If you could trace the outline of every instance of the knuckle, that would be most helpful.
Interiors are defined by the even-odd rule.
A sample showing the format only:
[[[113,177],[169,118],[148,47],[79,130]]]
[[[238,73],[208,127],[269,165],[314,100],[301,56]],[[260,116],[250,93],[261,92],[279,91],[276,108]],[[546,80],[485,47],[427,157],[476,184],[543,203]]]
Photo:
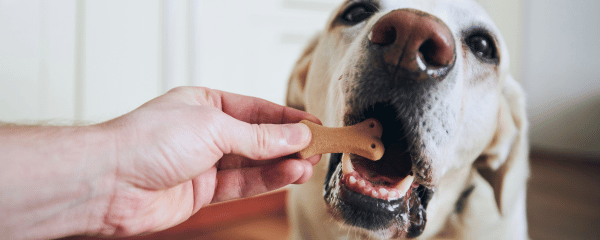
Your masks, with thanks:
[[[186,87],[182,86],[178,86],[178,87],[173,88],[170,90],[168,91],[171,93],[175,93],[175,94],[179,93],[184,92],[186,91]]]
[[[269,154],[270,147],[269,141],[270,135],[269,131],[267,127],[267,126],[260,124],[252,124],[252,128],[254,133],[255,139],[254,138],[255,143],[255,147],[251,152],[252,157],[258,160],[266,159],[264,158]]]
[[[172,95],[183,97],[187,99],[191,99],[196,102],[201,104],[209,102],[218,95],[216,92],[208,88],[203,87],[191,86],[180,86],[170,89],[167,94]]]

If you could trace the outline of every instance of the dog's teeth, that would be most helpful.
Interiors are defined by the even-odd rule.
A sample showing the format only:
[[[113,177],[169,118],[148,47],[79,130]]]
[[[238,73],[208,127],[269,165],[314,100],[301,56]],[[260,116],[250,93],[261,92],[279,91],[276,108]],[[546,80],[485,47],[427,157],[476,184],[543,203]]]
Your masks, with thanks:
[[[351,160],[350,161],[350,156],[348,153],[344,153],[342,156],[342,170],[343,174],[348,174],[354,172],[353,166]]]
[[[380,187],[379,192],[382,196],[384,196],[388,194],[388,191],[386,189],[382,188],[381,189]]]
[[[410,175],[406,176],[401,182],[397,184],[395,188],[398,189],[399,193],[399,196],[404,196],[406,193],[410,188],[414,180],[414,176]]]
[[[357,181],[355,177],[354,176],[350,176],[349,179],[349,183],[352,184],[356,184]]]
[[[375,190],[372,190],[371,192],[372,196],[376,198],[379,197],[379,193]]]
[[[388,197],[393,199],[394,198],[397,196],[397,192],[395,191],[391,191],[388,193]]]
[[[366,184],[364,180],[359,180],[358,183],[359,187],[365,187],[366,185]]]

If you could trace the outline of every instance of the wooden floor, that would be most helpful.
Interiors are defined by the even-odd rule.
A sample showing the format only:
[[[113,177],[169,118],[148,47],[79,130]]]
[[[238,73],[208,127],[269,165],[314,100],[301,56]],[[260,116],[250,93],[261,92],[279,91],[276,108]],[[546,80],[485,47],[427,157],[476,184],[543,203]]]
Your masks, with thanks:
[[[569,159],[564,157],[555,157],[547,155],[534,154],[531,161],[532,175],[529,183],[528,194],[528,211],[529,231],[531,239],[600,239],[600,161],[585,161]]]
[[[532,154],[531,165],[531,177],[528,190],[528,210],[529,232],[531,239],[539,240],[564,239],[576,240],[581,239],[600,239],[600,161],[593,161],[561,157],[545,154]],[[144,237],[138,237],[129,239],[276,239],[285,239],[289,233],[289,226],[286,221],[285,204],[285,192],[278,192],[273,194],[249,200],[228,203],[207,208],[201,210],[200,214],[204,216],[195,216],[187,222],[163,232]]]

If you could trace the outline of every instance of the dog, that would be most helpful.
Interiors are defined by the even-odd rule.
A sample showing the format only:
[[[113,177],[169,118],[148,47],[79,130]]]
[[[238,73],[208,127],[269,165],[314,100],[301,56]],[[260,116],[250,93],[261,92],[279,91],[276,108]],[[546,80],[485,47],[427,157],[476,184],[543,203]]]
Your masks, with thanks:
[[[382,124],[385,153],[381,160],[373,161],[348,153],[334,153],[324,156],[315,168],[313,178],[308,183],[290,188],[288,207],[293,239],[528,239],[525,203],[527,181],[529,174],[527,130],[524,94],[521,88],[508,72],[509,61],[507,48],[498,30],[484,10],[472,0],[346,0],[331,16],[324,30],[315,36],[296,64],[289,80],[286,101],[286,105],[315,114],[325,126],[338,127],[352,125],[373,117]]]

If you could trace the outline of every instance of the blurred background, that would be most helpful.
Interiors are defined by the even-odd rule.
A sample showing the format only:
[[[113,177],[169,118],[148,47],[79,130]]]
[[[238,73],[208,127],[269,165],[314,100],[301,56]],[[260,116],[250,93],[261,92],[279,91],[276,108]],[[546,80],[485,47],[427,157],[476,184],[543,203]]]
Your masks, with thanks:
[[[101,122],[123,114],[176,86],[197,85],[258,97],[283,104],[287,79],[293,65],[308,40],[323,27],[330,14],[341,0],[112,0],[0,0],[0,120],[5,122],[65,124]],[[507,0],[503,1],[479,0],[499,27],[510,49],[512,75],[522,83],[528,95],[528,110],[532,151],[532,175],[529,206],[534,213],[530,215],[532,238],[545,239],[561,236],[572,238],[600,237],[597,223],[600,218],[599,202],[600,126],[600,57],[600,0]],[[569,219],[556,219],[555,214],[565,214]],[[540,229],[534,224],[547,224]],[[570,205],[572,199],[581,201]]]

